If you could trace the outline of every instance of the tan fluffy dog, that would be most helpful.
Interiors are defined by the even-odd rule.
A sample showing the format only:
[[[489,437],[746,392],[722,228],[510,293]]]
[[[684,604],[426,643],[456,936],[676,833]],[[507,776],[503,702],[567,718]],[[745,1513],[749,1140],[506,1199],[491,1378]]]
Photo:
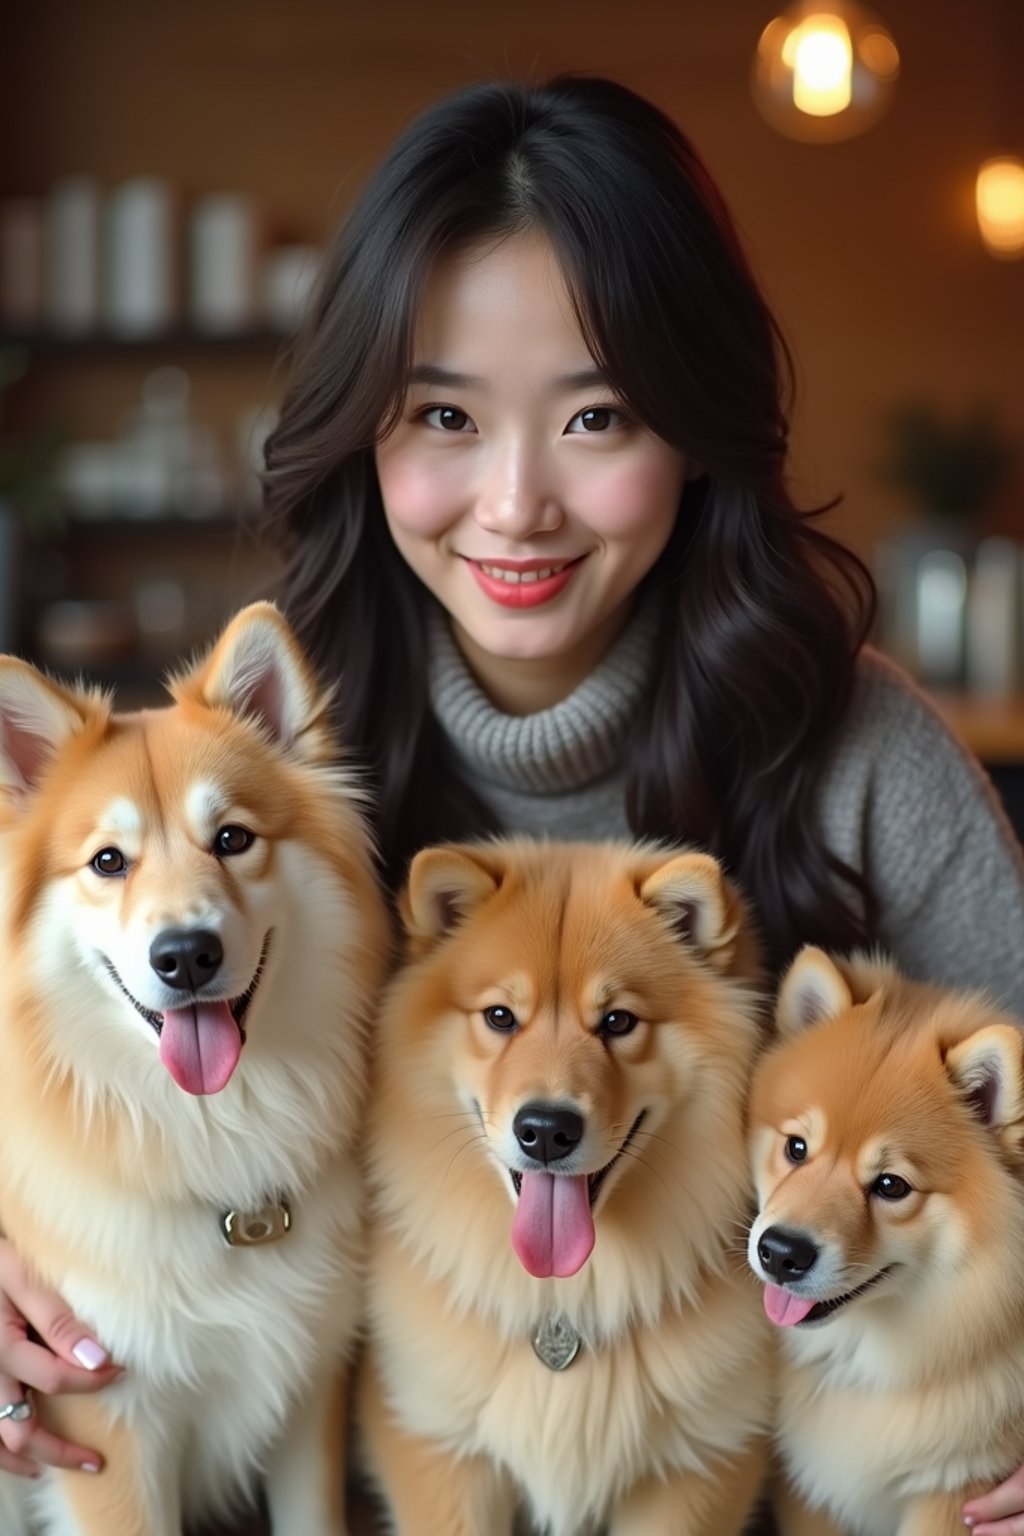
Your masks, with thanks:
[[[376,1212],[370,1259],[370,1342],[361,1406],[369,1459],[402,1536],[509,1536],[518,1507],[551,1536],[576,1536],[608,1521],[613,1536],[727,1536],[740,1531],[759,1490],[770,1387],[765,1361],[770,1336],[735,1244],[749,1201],[742,1112],[752,1064],[762,1038],[753,943],[739,900],[712,859],[696,853],[640,847],[513,842],[425,850],[414,861],[404,903],[409,959],[389,992],[378,1029],[370,1137]]]
[[[95,1395],[39,1400],[48,1425],[102,1451],[107,1465],[98,1476],[49,1471],[38,1485],[0,1474],[0,1529],[4,1536],[179,1536],[184,1522],[225,1509],[248,1493],[258,1470],[265,1470],[274,1531],[282,1536],[342,1536],[342,1372],[360,1309],[362,1199],[355,1152],[361,1137],[366,1025],[389,945],[358,796],[335,762],[325,697],[281,615],[263,603],[241,612],[206,659],[175,680],[169,707],[117,715],[98,693],[59,686],[15,658],[0,658],[0,1169],[0,1224],[38,1278],[58,1289],[124,1368],[124,1377]],[[0,1376],[0,1405],[24,1396],[17,1381]]]
[[[842,962],[809,948],[797,958],[782,987],[778,1014],[783,1041],[758,1066],[752,1100],[752,1149],[761,1210],[750,1235],[749,1262],[766,1284],[765,1309],[780,1329],[782,1349],[780,1447],[795,1486],[812,1507],[830,1512],[845,1530],[869,1536],[951,1536],[964,1530],[959,1510],[967,1497],[989,1488],[1020,1463],[1024,1440],[1024,1032],[984,1000],[905,981],[890,964],[861,957]],[[795,1507],[782,1513],[786,1536],[822,1527]]]

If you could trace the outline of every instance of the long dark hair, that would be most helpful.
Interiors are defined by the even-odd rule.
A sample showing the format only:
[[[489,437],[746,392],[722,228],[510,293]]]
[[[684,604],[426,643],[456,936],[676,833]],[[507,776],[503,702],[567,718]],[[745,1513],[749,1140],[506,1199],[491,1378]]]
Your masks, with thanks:
[[[370,774],[386,878],[396,886],[413,852],[424,843],[496,830],[491,815],[460,780],[429,707],[424,636],[425,594],[393,546],[383,514],[372,451],[400,411],[420,296],[437,257],[481,238],[530,229],[544,234],[557,252],[587,345],[612,386],[641,421],[704,470],[685,490],[673,536],[648,579],[667,593],[657,667],[627,751],[627,813],[636,834],[699,843],[722,857],[753,897],[777,961],[804,940],[842,947],[871,941],[873,900],[863,880],[826,850],[816,819],[814,786],[853,685],[854,661],[872,619],[873,589],[865,567],[795,508],[784,479],[791,368],[786,348],[747,265],[722,197],[690,144],[663,112],[608,79],[563,76],[541,86],[494,82],[466,88],[430,109],[400,138],[371,180],[331,248],[296,354],[280,420],[267,445],[265,488],[268,523],[286,558],[283,600],[299,635],[323,670],[338,679],[339,724],[348,752]]]

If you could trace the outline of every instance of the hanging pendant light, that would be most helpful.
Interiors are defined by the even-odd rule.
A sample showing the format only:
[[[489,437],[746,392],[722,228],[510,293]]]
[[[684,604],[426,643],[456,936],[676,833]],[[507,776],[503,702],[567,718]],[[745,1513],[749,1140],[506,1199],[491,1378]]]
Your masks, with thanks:
[[[1024,28],[1017,0],[991,0],[992,86],[989,95],[992,143],[1000,149],[984,161],[977,172],[975,188],[976,214],[982,241],[989,254],[1004,260],[1024,258],[1024,159],[1004,146],[1016,146],[1024,137],[1024,113],[1021,109],[1020,64],[1024,57]]]
[[[986,160],[978,170],[976,182],[976,213],[983,243],[990,254],[1003,259],[1017,259],[1024,256],[1024,162],[1019,156],[1003,155]]]
[[[761,35],[752,69],[752,91],[759,111],[772,126],[788,137],[815,142],[832,142],[857,136],[873,124],[886,111],[899,70],[899,54],[891,35],[873,14],[851,0],[801,0],[770,22]]]

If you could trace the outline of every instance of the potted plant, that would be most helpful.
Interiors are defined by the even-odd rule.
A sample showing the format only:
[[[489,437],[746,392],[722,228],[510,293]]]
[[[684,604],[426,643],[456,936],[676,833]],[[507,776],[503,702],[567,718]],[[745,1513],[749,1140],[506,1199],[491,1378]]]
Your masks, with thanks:
[[[1007,485],[1017,454],[1017,446],[1002,429],[991,406],[977,403],[958,418],[948,418],[929,402],[914,401],[895,408],[886,419],[887,450],[880,467],[883,480],[909,495],[926,523],[940,524],[947,539],[955,528],[974,531]]]

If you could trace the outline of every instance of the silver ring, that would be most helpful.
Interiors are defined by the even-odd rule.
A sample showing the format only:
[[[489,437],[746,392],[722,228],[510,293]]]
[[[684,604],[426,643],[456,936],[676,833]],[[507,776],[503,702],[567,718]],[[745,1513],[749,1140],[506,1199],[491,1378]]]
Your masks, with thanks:
[[[0,1408],[0,1420],[8,1419],[14,1422],[22,1422],[30,1418],[33,1413],[33,1406],[28,1397],[8,1404]]]

